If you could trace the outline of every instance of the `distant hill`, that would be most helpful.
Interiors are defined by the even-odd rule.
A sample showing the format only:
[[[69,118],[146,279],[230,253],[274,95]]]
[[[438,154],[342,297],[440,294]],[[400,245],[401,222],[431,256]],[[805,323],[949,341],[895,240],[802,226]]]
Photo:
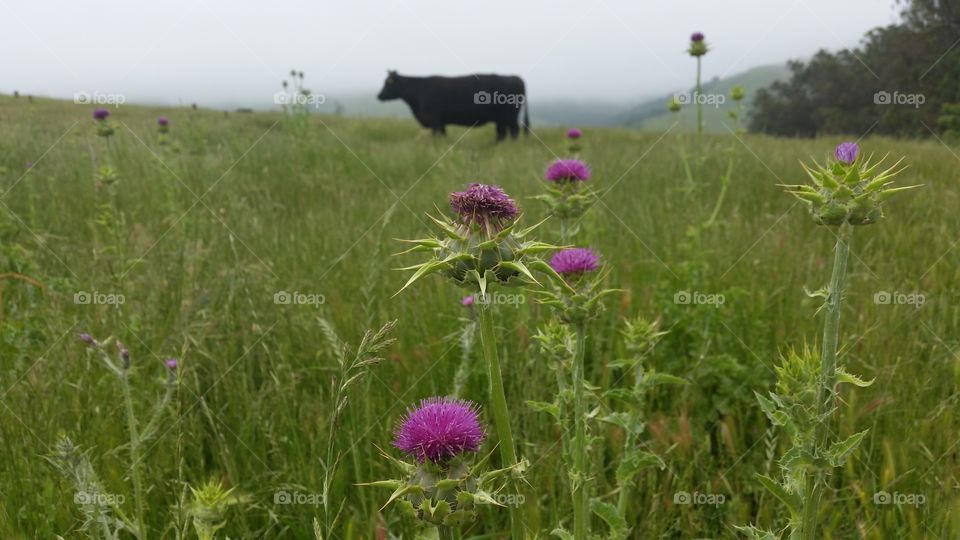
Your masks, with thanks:
[[[715,78],[703,84],[703,96],[724,95],[726,100],[721,106],[704,105],[704,129],[708,132],[727,132],[721,121],[729,123],[727,112],[734,105],[729,96],[729,89],[737,84],[747,89],[747,96],[744,102],[744,107],[748,112],[757,90],[768,86],[776,81],[789,78],[789,71],[785,63],[758,67],[721,79]],[[696,127],[696,109],[694,105],[685,105],[679,113],[672,113],[666,109],[668,102],[674,94],[666,94],[661,98],[644,102],[616,116],[610,124],[635,128],[647,131],[662,131],[679,121],[679,125],[674,129],[678,131],[694,131]]]

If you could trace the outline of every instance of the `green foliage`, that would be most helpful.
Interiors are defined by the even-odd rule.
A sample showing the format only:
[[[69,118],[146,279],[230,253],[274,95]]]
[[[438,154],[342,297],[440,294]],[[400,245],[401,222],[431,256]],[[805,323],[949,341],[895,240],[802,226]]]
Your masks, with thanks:
[[[463,327],[462,292],[433,278],[392,299],[407,277],[391,270],[391,238],[414,238],[431,226],[421,213],[470,180],[495,181],[520,202],[528,224],[545,218],[545,208],[535,202],[546,149],[535,137],[493,147],[487,129],[452,129],[447,140],[423,136],[411,121],[311,116],[296,134],[283,114],[123,107],[115,113],[147,146],[123,127],[111,138],[113,167],[122,175],[114,194],[126,223],[118,238],[96,237],[90,223],[108,194],[95,188],[89,148],[101,148],[86,107],[36,98],[33,104],[0,95],[0,179],[5,187],[0,222],[0,538],[84,538],[85,513],[74,502],[75,484],[46,461],[64,432],[86,456],[105,492],[126,495],[122,511],[131,514],[126,422],[118,384],[75,338],[76,332],[120,336],[133,353],[133,402],[142,419],[165,394],[164,355],[182,358],[180,387],[142,455],[149,538],[195,538],[187,513],[194,489],[212,477],[245,493],[250,503],[230,508],[219,538],[311,538],[316,518],[323,538],[417,537],[393,508],[378,511],[391,492],[354,486],[392,473],[375,446],[387,449],[397,422],[411,401],[448,392],[462,356],[454,338]],[[785,508],[754,478],[757,473],[781,480],[779,467],[766,468],[771,444],[778,459],[791,445],[785,433],[769,438],[768,422],[752,394],[773,389],[772,359],[791,343],[818,333],[817,304],[800,291],[824,270],[833,240],[775,186],[796,176],[798,156],[818,155],[835,141],[782,140],[746,134],[735,175],[716,225],[688,239],[688,226],[708,220],[721,185],[706,181],[696,196],[682,190],[683,170],[673,149],[690,141],[679,135],[606,129],[590,131],[588,147],[596,178],[611,178],[578,238],[610,261],[608,283],[625,291],[609,297],[587,344],[585,377],[603,391],[631,389],[633,372],[610,362],[629,358],[622,320],[641,312],[666,332],[645,360],[646,371],[683,377],[689,385],[658,385],[647,392],[642,449],[665,462],[639,470],[626,506],[631,538],[725,538],[738,523],[786,524]],[[957,494],[950,480],[957,433],[957,338],[960,250],[950,248],[960,227],[955,157],[939,143],[871,137],[870,149],[909,156],[911,182],[938,186],[887,202],[892,219],[880,231],[865,231],[851,258],[852,284],[845,293],[858,307],[844,309],[844,367],[877,382],[860,391],[848,385],[833,419],[842,440],[869,427],[854,456],[831,473],[833,520],[821,522],[823,538],[956,538]],[[552,315],[529,298],[523,309],[500,305],[496,327],[513,423],[529,462],[526,506],[532,533],[545,537],[571,513],[558,428],[549,415],[523,406],[524,401],[551,403],[557,390],[552,360],[537,352],[532,336]],[[280,488],[322,495],[326,453],[338,398],[343,341],[358,345],[366,331],[400,318],[382,361],[351,385],[336,428],[336,469],[329,486],[330,521],[322,505],[274,503]],[[625,433],[618,425],[593,423],[594,496],[614,504]],[[879,288],[926,293],[924,307],[869,304]],[[696,490],[729,495],[721,506],[671,506],[671,493]],[[166,115],[182,151],[170,157],[153,146],[156,116]],[[705,135],[706,171],[722,172],[731,138]],[[491,508],[465,536],[506,535],[506,511]],[[462,397],[481,402],[488,427],[487,384],[474,349],[475,374],[462,388]],[[678,305],[672,300],[679,289],[726,294],[724,306]],[[883,490],[927,495],[921,507],[873,504],[872,493]],[[73,295],[80,290],[123,293],[127,302],[118,306],[74,304]],[[130,270],[118,286],[99,247],[121,245]],[[277,304],[277,291],[324,294],[323,305]],[[629,410],[622,393],[595,400],[596,418]],[[547,142],[563,140],[562,130],[541,129],[536,134]],[[337,340],[329,340],[319,318],[329,322]],[[595,533],[606,534],[607,526],[594,514]]]
[[[960,51],[953,46],[960,29],[956,2],[932,2],[925,0],[906,0],[902,22],[871,30],[864,36],[861,46],[832,53],[822,50],[805,63],[797,61],[790,63],[791,76],[789,80],[776,82],[757,93],[750,121],[750,130],[778,135],[810,137],[835,133],[859,134],[868,132],[892,135],[929,137],[937,123],[942,106],[959,101],[957,90],[960,79]]]
[[[790,349],[781,358],[780,364],[776,367],[777,379],[775,390],[764,395],[757,393],[756,398],[763,412],[774,425],[782,429],[789,436],[790,448],[779,460],[781,479],[776,480],[759,473],[757,479],[787,510],[790,516],[788,526],[792,532],[790,538],[800,538],[801,520],[807,504],[817,504],[810,500],[806,491],[808,478],[822,471],[842,467],[859,445],[867,431],[862,431],[841,440],[836,438],[822,442],[817,439],[817,431],[835,414],[833,407],[824,412],[818,401],[822,382],[820,356],[818,351],[805,348],[801,350]],[[858,386],[870,385],[855,377],[846,374],[837,378],[838,382],[854,382]],[[750,533],[741,529],[749,537],[757,532]]]

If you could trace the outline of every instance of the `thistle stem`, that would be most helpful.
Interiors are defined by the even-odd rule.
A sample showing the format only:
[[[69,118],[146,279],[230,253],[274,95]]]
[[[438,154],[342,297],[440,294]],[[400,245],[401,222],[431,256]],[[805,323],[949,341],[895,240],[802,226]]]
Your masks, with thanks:
[[[696,151],[696,164],[697,178],[699,179],[700,175],[702,150],[703,118],[701,96],[702,91],[701,78],[701,56],[696,56],[697,63],[696,82],[696,92],[695,101],[697,113],[697,128]]]
[[[735,161],[735,157],[733,153],[733,149],[731,149],[731,154],[729,158],[725,175],[721,178],[721,190],[709,219],[705,223],[703,227],[705,229],[712,227],[715,223],[725,198],[728,189],[732,174]]]
[[[632,495],[633,480],[621,486],[619,494],[617,507],[620,515],[626,520],[629,502]],[[643,367],[639,359],[634,367],[634,389],[637,395],[641,395],[643,382],[645,374]],[[633,432],[627,432],[625,437],[623,455],[626,456],[633,449],[635,442],[635,436]],[[642,413],[637,415],[642,416]]]
[[[438,536],[439,540],[454,540],[455,538],[452,528],[448,526],[443,525],[439,525],[437,528],[438,532]]]
[[[495,427],[499,440],[499,448],[503,467],[513,466],[518,463],[512,434],[499,361],[492,314],[492,305],[485,302],[481,302],[478,310],[481,329],[481,340],[484,357],[488,367],[490,396],[490,405],[494,418]],[[525,539],[522,512],[515,506],[510,506],[512,538],[519,540]]]
[[[140,437],[135,415],[127,370],[123,369],[121,373],[121,384],[125,403],[130,443],[131,475],[133,483],[137,525],[137,537],[141,539],[146,538],[146,527],[144,519],[144,505],[140,463]]]
[[[574,509],[574,540],[586,540],[589,536],[589,501],[587,459],[586,420],[584,364],[586,331],[584,322],[577,322],[576,327],[576,346],[572,370],[572,380],[574,399],[574,414],[575,436],[573,447],[573,458],[574,462],[572,486],[572,494]]]
[[[835,254],[824,323],[820,379],[818,391],[817,413],[821,418],[831,409],[836,398],[835,388],[836,384],[837,351],[839,336],[839,325],[846,270],[849,253],[849,245],[852,229],[849,224],[844,224],[840,227],[835,248]],[[802,539],[807,540],[815,540],[820,502],[822,497],[824,481],[822,473],[807,474],[805,481],[804,505],[802,519]],[[828,418],[818,424],[815,433],[815,449],[825,447],[828,430]]]

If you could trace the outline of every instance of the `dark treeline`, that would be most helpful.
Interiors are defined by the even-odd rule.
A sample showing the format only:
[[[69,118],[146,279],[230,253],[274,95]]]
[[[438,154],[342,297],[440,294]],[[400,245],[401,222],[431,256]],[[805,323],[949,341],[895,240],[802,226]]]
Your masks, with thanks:
[[[960,95],[960,0],[898,0],[897,4],[902,7],[901,23],[873,30],[864,36],[860,47],[832,53],[822,50],[806,63],[797,61],[790,63],[792,77],[757,92],[749,125],[751,130],[786,136],[813,136],[832,133],[863,134],[867,132],[901,136],[928,136],[945,132],[955,135],[958,127]]]

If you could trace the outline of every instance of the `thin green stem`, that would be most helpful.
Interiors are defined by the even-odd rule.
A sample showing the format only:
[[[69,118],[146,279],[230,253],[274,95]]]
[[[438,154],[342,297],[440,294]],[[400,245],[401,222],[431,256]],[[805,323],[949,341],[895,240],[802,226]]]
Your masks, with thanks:
[[[127,370],[123,369],[120,377],[126,409],[130,445],[131,475],[134,488],[134,501],[136,513],[138,536],[141,540],[146,538],[146,525],[144,519],[145,514],[140,462],[140,438],[133,403]]]
[[[728,162],[725,174],[721,180],[721,190],[709,219],[704,223],[703,228],[707,229],[713,226],[718,216],[728,190],[732,174],[735,161],[735,156],[733,153],[733,149],[731,149],[731,153]]]
[[[634,480],[631,481],[621,486],[618,498],[618,512],[626,521],[629,502],[632,495],[632,488]],[[642,395],[642,388],[645,373],[640,359],[638,359],[634,367],[634,388],[637,396]],[[623,449],[623,456],[627,456],[633,448],[635,444],[636,435],[632,431],[626,433]],[[638,416],[642,416],[642,412],[638,409],[643,406],[638,403],[635,413]]]
[[[576,327],[576,346],[572,370],[572,380],[574,399],[574,415],[575,437],[573,447],[573,454],[574,465],[573,470],[572,493],[574,509],[574,540],[586,540],[589,536],[590,527],[587,458],[586,410],[584,390],[585,385],[584,366],[586,331],[584,322],[577,322]]]
[[[702,91],[701,78],[701,56],[697,56],[696,89],[695,101],[697,113],[697,128],[696,151],[696,164],[697,178],[700,178],[702,151],[703,117],[701,95]]]
[[[490,398],[490,408],[493,414],[495,427],[499,440],[499,448],[503,467],[513,466],[518,463],[510,423],[510,418],[507,406],[499,361],[492,314],[492,305],[486,302],[481,302],[478,309],[481,329],[481,338],[483,354],[488,367]],[[512,538],[521,540],[525,537],[524,532],[523,516],[518,507],[511,505],[510,510]]]
[[[440,525],[437,528],[438,532],[438,536],[439,540],[454,540],[455,538],[452,528],[448,526]]]
[[[851,225],[845,224],[840,227],[835,248],[835,254],[825,316],[821,354],[821,367],[817,406],[817,414],[822,418],[830,411],[836,399],[835,387],[836,383],[837,353],[839,337],[839,326],[847,263],[849,255],[849,245],[852,229]],[[808,474],[805,481],[804,506],[802,518],[802,538],[806,540],[815,540],[817,536],[817,521],[824,483],[822,473]],[[824,418],[816,428],[814,444],[819,448],[825,447],[828,432],[828,419]]]

